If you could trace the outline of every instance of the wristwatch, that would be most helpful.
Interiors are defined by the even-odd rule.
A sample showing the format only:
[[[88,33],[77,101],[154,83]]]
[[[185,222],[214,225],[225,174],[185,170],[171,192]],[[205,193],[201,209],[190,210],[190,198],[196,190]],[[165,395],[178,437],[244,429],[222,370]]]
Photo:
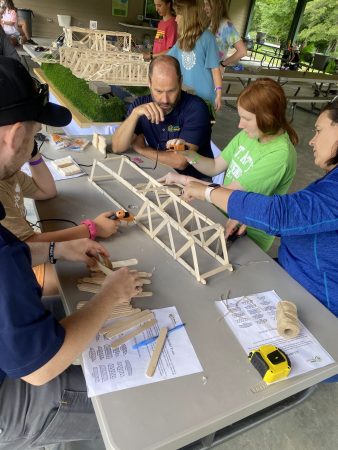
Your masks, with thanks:
[[[205,200],[209,202],[210,203],[212,203],[211,196],[211,192],[216,189],[222,186],[220,184],[212,183],[208,185],[205,191]]]

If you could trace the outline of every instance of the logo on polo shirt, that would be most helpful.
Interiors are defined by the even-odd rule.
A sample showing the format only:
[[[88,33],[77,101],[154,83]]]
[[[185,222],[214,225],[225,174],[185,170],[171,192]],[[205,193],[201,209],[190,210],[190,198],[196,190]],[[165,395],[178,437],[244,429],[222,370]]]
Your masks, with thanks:
[[[179,132],[181,129],[179,125],[169,125],[168,128],[168,132]]]

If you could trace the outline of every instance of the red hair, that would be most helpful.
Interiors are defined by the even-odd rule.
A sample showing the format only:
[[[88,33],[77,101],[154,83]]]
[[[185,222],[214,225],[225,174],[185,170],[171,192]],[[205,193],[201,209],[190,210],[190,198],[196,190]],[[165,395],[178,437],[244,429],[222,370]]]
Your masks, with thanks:
[[[274,80],[267,78],[260,78],[248,85],[240,94],[237,100],[237,105],[250,112],[256,115],[256,119],[257,125],[261,132],[267,135],[272,135],[277,134],[280,129],[285,130],[288,134],[291,141],[295,146],[298,142],[298,137],[296,132],[291,126],[286,117],[287,100],[284,92],[281,86]]]

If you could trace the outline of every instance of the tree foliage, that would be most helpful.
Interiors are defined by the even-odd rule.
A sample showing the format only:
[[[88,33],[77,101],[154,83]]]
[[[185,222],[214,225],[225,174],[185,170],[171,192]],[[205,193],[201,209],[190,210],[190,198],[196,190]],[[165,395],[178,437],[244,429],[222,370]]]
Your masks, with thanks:
[[[305,10],[299,34],[297,39],[302,42],[314,42],[317,48],[333,51],[337,50],[338,28],[338,13],[337,0],[308,0]],[[277,36],[280,41],[286,41],[298,0],[256,0],[253,20],[251,30],[266,32],[269,36]]]
[[[310,0],[305,9],[303,21],[299,35],[299,40],[310,42],[315,42],[318,47],[325,47],[334,52],[337,48],[338,30],[338,6],[335,0],[326,1],[324,0]]]
[[[278,37],[280,41],[286,42],[288,34],[297,3],[297,0],[256,0],[254,15],[252,27],[255,31],[264,31],[269,35]]]

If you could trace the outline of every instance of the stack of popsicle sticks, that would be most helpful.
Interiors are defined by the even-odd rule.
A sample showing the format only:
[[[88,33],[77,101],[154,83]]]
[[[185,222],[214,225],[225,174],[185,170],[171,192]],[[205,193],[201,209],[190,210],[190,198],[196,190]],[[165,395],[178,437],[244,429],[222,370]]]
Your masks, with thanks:
[[[118,338],[111,344],[111,348],[116,348],[131,339],[138,334],[156,324],[156,320],[153,312],[149,310],[141,311],[141,308],[134,308],[129,299],[114,306],[108,319],[120,319],[112,325],[106,327],[100,330],[100,334],[104,335],[108,339]],[[98,261],[97,266],[93,269],[90,277],[85,277],[79,280],[78,286],[79,290],[87,292],[96,293],[100,291],[102,283],[107,275],[111,273],[114,268],[122,267],[128,265],[133,265],[139,262],[135,259],[113,262],[101,257],[102,262]],[[142,280],[143,285],[151,283],[150,278],[153,274],[145,272],[138,272]],[[140,292],[134,297],[142,297],[151,296],[153,292]],[[78,303],[77,308],[83,307],[88,302],[84,301]]]
[[[115,339],[111,344],[111,348],[116,348],[134,337],[143,331],[151,327],[157,323],[156,319],[153,312],[149,310],[145,310],[136,313],[110,326],[104,327],[98,332],[103,335],[108,339]]]

